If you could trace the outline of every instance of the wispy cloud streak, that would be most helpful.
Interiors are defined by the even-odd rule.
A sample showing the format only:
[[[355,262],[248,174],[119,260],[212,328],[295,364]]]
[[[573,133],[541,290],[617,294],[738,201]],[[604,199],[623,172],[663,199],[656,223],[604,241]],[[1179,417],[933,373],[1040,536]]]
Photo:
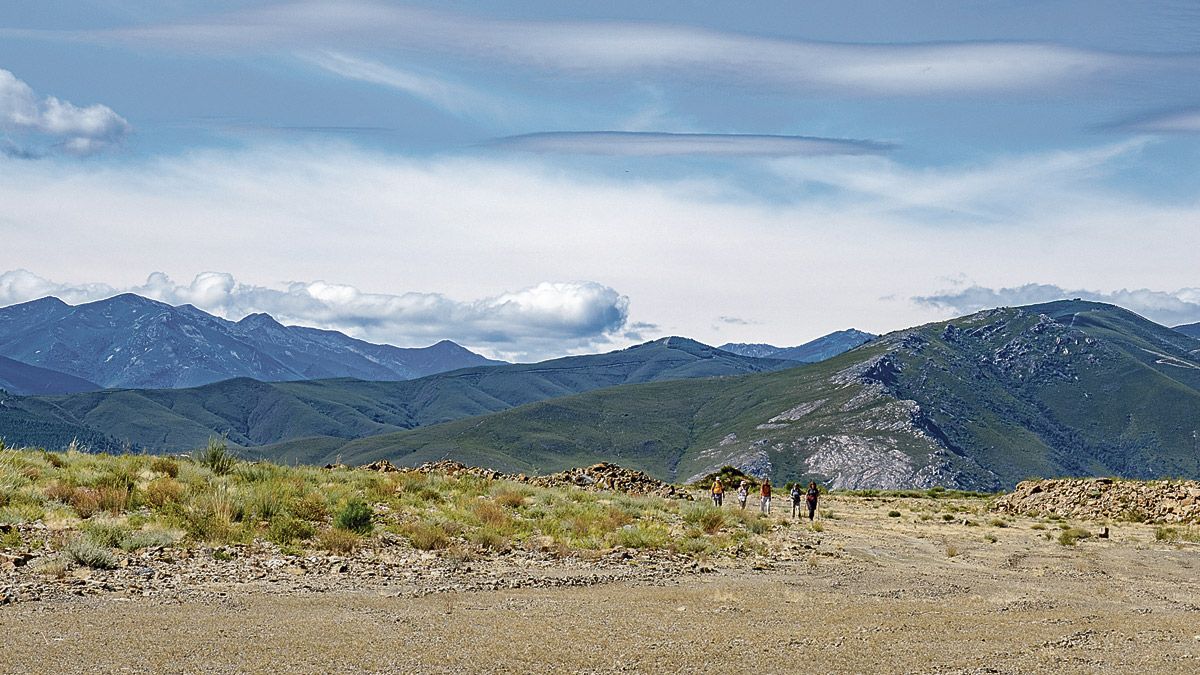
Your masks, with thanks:
[[[488,143],[489,147],[540,153],[584,154],[619,156],[673,156],[688,155],[711,156],[758,156],[777,157],[786,156],[869,155],[886,153],[894,147],[890,144],[874,141],[775,135],[592,131],[588,132],[544,132],[501,138]]]

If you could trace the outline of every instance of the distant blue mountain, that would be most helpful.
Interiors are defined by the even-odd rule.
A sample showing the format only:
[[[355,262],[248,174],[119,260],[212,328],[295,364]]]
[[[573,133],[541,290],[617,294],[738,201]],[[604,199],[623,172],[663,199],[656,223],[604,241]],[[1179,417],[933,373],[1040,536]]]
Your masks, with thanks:
[[[791,347],[779,347],[762,343],[727,343],[718,348],[744,356],[790,360],[808,363],[813,363],[829,359],[874,339],[875,335],[853,329],[847,329],[826,335],[799,346]]]
[[[98,384],[63,373],[26,364],[0,355],[0,388],[12,394],[23,395],[47,395],[77,393],[102,389]]]
[[[1194,323],[1185,325],[1175,326],[1174,329],[1175,330],[1195,338],[1200,338],[1200,323]]]
[[[334,331],[282,325],[266,314],[253,314],[235,322],[216,317],[189,305],[173,306],[128,293],[96,302],[71,306],[52,296],[0,309],[0,354],[21,363],[62,373],[105,387],[134,388],[173,388],[197,386],[236,377],[247,377],[264,381],[287,381],[344,377],[378,381],[406,380],[465,367],[500,364],[446,340],[429,347],[408,349],[365,342]]]

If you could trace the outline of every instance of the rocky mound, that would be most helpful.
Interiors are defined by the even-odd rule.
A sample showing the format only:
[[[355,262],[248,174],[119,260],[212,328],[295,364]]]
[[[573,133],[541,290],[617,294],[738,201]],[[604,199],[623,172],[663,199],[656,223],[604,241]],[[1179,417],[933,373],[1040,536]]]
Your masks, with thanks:
[[[1095,479],[1063,479],[1022,481],[1014,491],[997,499],[993,506],[994,510],[1008,513],[1041,515],[1054,514],[1074,518],[1093,520],[1125,520],[1145,522],[1181,523],[1200,522],[1200,481],[1138,481],[1099,478]]]
[[[634,495],[652,495],[669,498],[692,499],[686,492],[672,485],[654,478],[643,472],[624,468],[614,464],[603,462],[557,473],[539,476],[527,476],[523,474],[506,474],[486,468],[468,466],[452,460],[442,460],[423,464],[414,470],[423,473],[437,473],[455,477],[467,475],[493,480],[508,480],[543,487],[575,487],[584,489],[611,491]],[[361,468],[376,471],[385,470],[370,464]]]

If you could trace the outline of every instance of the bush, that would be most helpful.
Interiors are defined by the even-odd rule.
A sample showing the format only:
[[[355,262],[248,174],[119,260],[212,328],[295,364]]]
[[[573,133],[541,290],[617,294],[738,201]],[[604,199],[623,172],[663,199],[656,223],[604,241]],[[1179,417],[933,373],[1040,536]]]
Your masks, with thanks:
[[[163,474],[168,477],[173,478],[178,478],[179,470],[179,466],[178,461],[173,458],[160,456],[152,459],[150,466],[150,470],[154,472]]]
[[[506,530],[512,525],[512,518],[506,513],[501,505],[495,501],[485,500],[479,500],[472,505],[472,511],[476,517],[484,527],[500,530]]]
[[[309,522],[289,516],[282,516],[272,520],[267,533],[268,539],[282,546],[298,541],[312,538],[316,533],[316,528]]]
[[[94,515],[100,511],[100,500],[98,491],[94,488],[76,488],[70,498],[70,505],[76,512],[80,518],[87,519]]]
[[[502,552],[510,550],[511,546],[509,540],[505,537],[497,532],[492,530],[478,530],[470,535],[469,539],[472,543],[485,549]]]
[[[439,523],[421,521],[411,524],[405,528],[405,534],[414,548],[427,551],[445,549],[449,544],[449,536],[443,526]]]
[[[367,534],[373,529],[373,512],[370,506],[361,500],[356,499],[348,502],[336,515],[334,519],[334,528],[350,531],[360,534]]]
[[[195,458],[198,463],[218,475],[226,475],[230,473],[237,461],[236,456],[229,452],[225,443],[214,439],[210,439],[207,446],[196,453]]]
[[[82,535],[70,539],[64,548],[64,552],[73,560],[79,564],[96,569],[114,569],[119,564],[111,549],[92,540],[90,536]]]
[[[90,521],[82,526],[82,532],[90,538],[95,544],[111,548],[118,547],[122,541],[129,533],[128,527],[119,522],[106,519],[99,519]]]
[[[55,501],[65,504],[69,504],[75,490],[67,483],[60,481],[53,481],[44,488],[43,493],[48,500]]]
[[[118,514],[124,512],[130,504],[132,494],[130,488],[124,485],[110,485],[97,488],[97,495],[98,505],[101,510],[107,511],[113,514]]]
[[[128,552],[132,552],[147,548],[162,548],[173,546],[178,540],[178,534],[167,530],[157,529],[149,529],[130,532],[125,535],[118,544],[121,549]]]
[[[1009,523],[1003,519],[998,518],[991,520],[989,524],[992,526],[1000,528],[1005,528],[1009,527]]]
[[[526,496],[518,491],[507,489],[503,489],[496,492],[494,496],[495,501],[502,506],[513,508],[522,507],[526,502]]]
[[[1084,529],[1078,528],[1071,528],[1062,530],[1058,538],[1058,542],[1064,546],[1073,546],[1077,544],[1080,539],[1085,539],[1092,536],[1090,532]]]
[[[328,515],[328,504],[325,498],[317,493],[307,493],[291,501],[287,510],[294,516],[310,522],[322,522]]]
[[[618,545],[630,548],[640,549],[647,548],[664,548],[667,542],[667,531],[663,527],[640,523],[624,526],[616,531],[616,541]]]
[[[146,486],[145,497],[146,502],[152,506],[160,509],[169,504],[178,502],[184,493],[184,486],[172,477],[165,476],[153,480]]]
[[[901,516],[902,515],[900,511],[892,510],[887,513],[887,517],[897,518]]]

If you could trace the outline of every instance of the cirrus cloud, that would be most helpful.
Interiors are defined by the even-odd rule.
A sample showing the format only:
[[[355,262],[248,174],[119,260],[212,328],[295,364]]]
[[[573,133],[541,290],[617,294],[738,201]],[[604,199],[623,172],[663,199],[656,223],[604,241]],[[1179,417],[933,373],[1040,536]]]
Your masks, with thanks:
[[[792,156],[865,155],[886,153],[893,145],[874,141],[781,135],[640,132],[616,131],[588,131],[584,132],[543,132],[501,138],[488,143],[490,147],[538,153],[587,154],[613,156],[760,156],[771,157]]]

